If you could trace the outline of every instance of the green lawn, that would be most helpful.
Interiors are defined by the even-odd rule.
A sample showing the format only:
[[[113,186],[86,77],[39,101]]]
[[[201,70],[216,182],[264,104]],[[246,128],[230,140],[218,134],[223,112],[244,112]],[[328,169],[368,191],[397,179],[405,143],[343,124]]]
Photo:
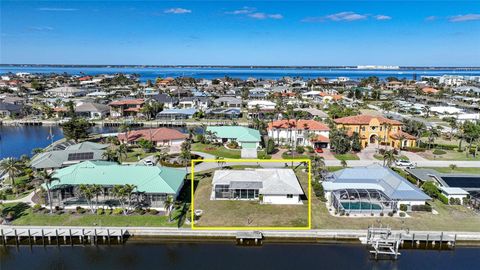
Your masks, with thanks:
[[[334,154],[335,158],[339,160],[359,160],[359,158],[356,154],[352,153],[347,153],[343,154]]]
[[[180,210],[175,210],[172,214],[172,222],[168,222],[168,216],[143,214],[145,215],[133,214],[127,216],[123,215],[112,215],[114,214],[102,215],[92,214],[88,212],[81,214],[74,214],[66,213],[60,214],[38,213],[34,213],[32,209],[26,207],[22,204],[10,204],[6,205],[0,206],[0,210],[4,216],[11,211],[15,212],[16,219],[11,223],[15,225],[32,225],[49,226],[47,225],[59,226],[63,225],[68,226],[128,226],[165,227],[178,227],[178,223],[183,224],[183,221]]]
[[[474,167],[458,167],[454,169],[456,170],[452,170],[448,167],[427,167],[427,169],[432,169],[437,171],[441,173],[456,173],[475,174],[480,174],[480,168]]]
[[[239,149],[228,149],[223,146],[224,145],[219,146],[210,144],[196,143],[192,144],[192,151],[202,152],[205,153],[213,155],[217,157],[221,157],[229,159],[240,159],[241,157],[241,150]],[[258,152],[257,150],[258,158],[261,159],[271,159],[270,155],[266,154],[265,150],[259,150]]]
[[[416,153],[419,155],[427,159],[432,160],[444,160],[448,161],[449,160],[470,161],[480,161],[480,156],[474,157],[470,155],[467,157],[465,152],[460,152],[453,150],[442,150],[446,152],[447,153],[440,155],[434,155],[431,150],[426,150],[428,151]]]
[[[127,158],[125,159],[124,160],[122,156],[122,162],[136,162],[150,155],[152,155],[155,153],[144,153],[146,152],[139,148],[132,148],[127,154]]]
[[[196,225],[199,227],[210,226],[234,227],[232,226],[251,227],[268,227],[272,226],[277,227],[304,227],[308,225],[308,202],[305,200],[303,205],[283,205],[261,204],[257,201],[225,200],[210,200],[211,191],[212,171],[199,174],[195,174],[196,186],[194,199],[195,201],[195,209],[202,209],[203,213]],[[306,173],[297,168],[296,173],[305,192],[308,190],[308,177]],[[235,168],[240,169],[240,167]]]

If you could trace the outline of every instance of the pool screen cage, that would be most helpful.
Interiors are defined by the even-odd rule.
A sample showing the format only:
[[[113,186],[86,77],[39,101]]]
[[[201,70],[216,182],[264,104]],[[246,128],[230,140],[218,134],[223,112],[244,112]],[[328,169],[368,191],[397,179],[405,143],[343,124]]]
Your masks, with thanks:
[[[374,189],[343,189],[339,190],[332,191],[332,205],[336,210],[337,213],[379,213],[383,212],[386,213],[398,210],[397,209],[397,202],[392,200],[382,192],[378,190]]]

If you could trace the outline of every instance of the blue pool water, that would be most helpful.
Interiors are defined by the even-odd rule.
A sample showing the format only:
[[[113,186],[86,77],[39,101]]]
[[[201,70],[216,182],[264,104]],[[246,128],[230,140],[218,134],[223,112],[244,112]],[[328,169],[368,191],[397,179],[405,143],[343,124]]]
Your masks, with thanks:
[[[342,205],[346,210],[359,210],[363,209],[367,210],[371,209],[376,210],[380,210],[382,209],[380,205],[366,202],[354,202],[350,203],[346,202],[343,202]]]

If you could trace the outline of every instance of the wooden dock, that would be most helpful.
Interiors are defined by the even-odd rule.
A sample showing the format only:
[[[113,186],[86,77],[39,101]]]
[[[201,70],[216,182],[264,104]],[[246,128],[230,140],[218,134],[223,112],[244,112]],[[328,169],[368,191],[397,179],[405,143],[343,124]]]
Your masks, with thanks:
[[[236,233],[236,239],[238,244],[243,245],[250,245],[248,244],[260,245],[262,244],[263,236],[262,232],[258,231],[240,231]]]
[[[399,249],[405,247],[416,248],[435,249],[454,248],[456,243],[457,238],[457,234],[447,234],[443,232],[437,233],[418,233],[402,232],[392,233],[391,229],[387,227],[381,227],[377,228],[369,226],[366,237],[360,237],[360,241],[373,249],[369,252],[378,260],[379,255],[384,255],[397,259],[400,254]]]
[[[15,245],[26,244],[35,245],[39,244],[46,245],[53,245],[51,244],[62,245],[87,244],[96,245],[100,243],[105,244],[115,243],[118,244],[122,244],[129,235],[128,231],[124,229],[100,228],[68,228],[63,227],[55,228],[16,228],[0,228],[0,240],[2,245]]]

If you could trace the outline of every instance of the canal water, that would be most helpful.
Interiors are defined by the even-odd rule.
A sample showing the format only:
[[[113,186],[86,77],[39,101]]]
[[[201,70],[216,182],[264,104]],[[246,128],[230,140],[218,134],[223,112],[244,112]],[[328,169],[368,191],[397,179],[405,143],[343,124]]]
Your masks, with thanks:
[[[11,157],[19,158],[23,154],[31,156],[32,150],[36,148],[43,148],[51,144],[51,140],[49,139],[50,129],[54,135],[53,139],[54,141],[64,138],[63,133],[61,128],[57,126],[48,127],[48,126],[0,126],[0,161],[4,158]],[[93,126],[90,131],[95,134],[106,133],[118,132],[118,127],[107,127]],[[182,127],[180,128],[174,128],[186,134],[188,128]],[[200,134],[203,132],[200,128],[196,128],[196,133]],[[141,129],[142,127],[131,128],[134,129]]]
[[[402,254],[397,261],[389,260],[375,260],[370,258],[368,251],[364,246],[351,244],[267,244],[261,247],[241,247],[226,243],[162,243],[146,244],[128,243],[122,246],[92,246],[58,247],[52,246],[31,248],[28,246],[0,248],[0,270],[41,269],[165,269],[174,270],[179,269],[198,270],[227,269],[231,270],[260,269],[290,270],[295,269],[419,269],[476,269],[480,263],[480,248],[458,247],[452,251],[420,250],[401,250]]]

